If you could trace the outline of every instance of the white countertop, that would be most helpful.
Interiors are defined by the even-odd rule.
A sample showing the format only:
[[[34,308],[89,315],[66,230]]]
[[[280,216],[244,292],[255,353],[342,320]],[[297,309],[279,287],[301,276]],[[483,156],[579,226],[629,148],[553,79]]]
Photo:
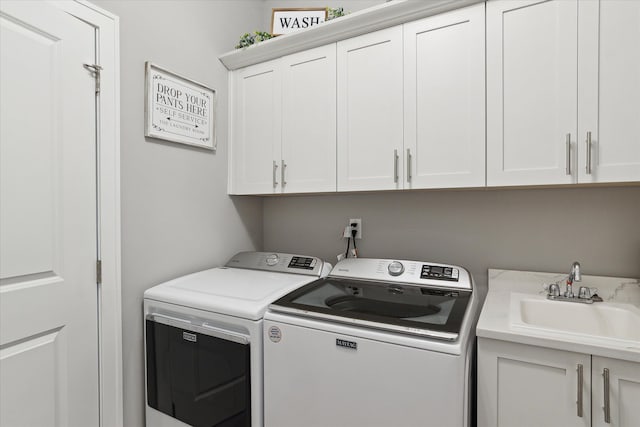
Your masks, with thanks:
[[[562,281],[561,289],[564,290],[564,279],[568,273],[544,273],[489,269],[488,292],[477,326],[477,337],[488,338],[582,353],[636,362],[640,362],[640,340],[627,340],[569,332],[527,325],[514,315],[514,303],[523,298],[546,300],[546,293],[542,284]],[[640,280],[634,279],[582,275],[582,281],[573,285],[576,294],[580,285],[598,289],[598,295],[603,298],[603,302],[593,304],[606,304],[612,307],[621,307],[640,313]],[[554,304],[577,304],[570,302],[550,302]],[[563,321],[572,322],[569,314]],[[635,329],[640,330],[640,322]]]

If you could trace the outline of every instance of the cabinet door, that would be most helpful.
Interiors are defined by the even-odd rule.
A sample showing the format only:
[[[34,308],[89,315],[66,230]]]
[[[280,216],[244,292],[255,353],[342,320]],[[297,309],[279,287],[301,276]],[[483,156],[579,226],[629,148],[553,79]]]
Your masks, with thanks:
[[[630,427],[637,426],[640,421],[640,375],[640,363],[636,363],[594,356],[592,360],[593,366],[593,382],[592,397],[594,410],[593,415],[593,427]]]
[[[405,173],[405,188],[436,188],[485,186],[485,36],[484,3],[471,7],[410,23],[404,25],[404,77],[405,125],[404,139]]]
[[[282,150],[281,177],[283,192],[309,192],[336,191],[336,44],[326,46],[295,54],[283,58],[283,82]]]
[[[478,427],[554,427],[589,427],[591,422],[590,387],[591,376],[590,355],[480,338],[478,345],[478,385],[477,396]],[[581,413],[579,403],[583,404]]]
[[[488,186],[558,184],[575,183],[575,157],[570,154],[576,150],[577,110],[577,0],[536,1],[510,1],[496,0],[487,2],[487,180]]]
[[[640,38],[640,1],[615,0],[599,1],[581,1],[579,16],[579,89],[578,182],[597,182],[640,181],[640,49],[638,45]],[[588,148],[587,135],[590,131],[591,143]]]
[[[403,188],[401,155],[403,147],[403,74],[402,25],[369,34],[338,42],[337,46],[338,176],[338,191],[358,190],[379,190]]]
[[[229,165],[230,171],[229,194],[269,194],[280,188],[279,180],[281,129],[281,76],[279,59],[235,71],[231,77],[230,109],[232,113],[229,151]]]

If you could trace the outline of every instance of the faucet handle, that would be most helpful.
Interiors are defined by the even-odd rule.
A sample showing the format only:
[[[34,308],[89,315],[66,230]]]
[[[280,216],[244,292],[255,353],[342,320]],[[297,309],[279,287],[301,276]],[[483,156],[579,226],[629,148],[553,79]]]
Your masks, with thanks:
[[[560,288],[558,284],[554,283],[547,285],[545,283],[545,288],[548,292],[548,296],[553,298],[561,296],[560,295]]]
[[[579,289],[578,296],[578,298],[583,299],[587,299],[591,298],[591,289],[585,286],[581,286]]]

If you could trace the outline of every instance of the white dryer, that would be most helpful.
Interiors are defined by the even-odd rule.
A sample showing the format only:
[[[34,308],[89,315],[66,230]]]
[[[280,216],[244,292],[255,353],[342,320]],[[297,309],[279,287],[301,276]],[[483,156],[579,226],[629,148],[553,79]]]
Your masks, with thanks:
[[[425,262],[351,258],[339,262],[329,275],[294,291],[273,303],[265,315],[264,359],[265,427],[429,427],[464,427],[470,425],[473,384],[471,378],[475,332],[479,303],[471,275],[463,267]]]
[[[146,388],[146,425],[150,427],[171,427],[188,425],[214,427],[263,426],[263,314],[270,303],[291,291],[327,274],[332,266],[315,257],[278,253],[244,252],[236,255],[223,267],[206,270],[172,280],[149,289],[144,294]]]

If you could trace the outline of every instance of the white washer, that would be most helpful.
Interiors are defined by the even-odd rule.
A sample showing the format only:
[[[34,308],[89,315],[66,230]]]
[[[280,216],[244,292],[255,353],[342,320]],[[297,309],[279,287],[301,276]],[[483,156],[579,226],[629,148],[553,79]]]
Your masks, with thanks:
[[[295,289],[326,275],[332,266],[317,258],[290,254],[255,252],[244,252],[236,255],[223,267],[210,269],[175,279],[147,290],[144,295],[146,406],[146,425],[156,427],[181,426],[234,427],[263,426],[263,315],[269,303]]]
[[[420,426],[461,427],[470,425],[473,384],[471,380],[478,302],[471,275],[463,267],[425,262],[351,258],[339,262],[328,276],[294,291],[273,303],[265,315],[264,359],[265,427],[375,427],[416,427]]]

